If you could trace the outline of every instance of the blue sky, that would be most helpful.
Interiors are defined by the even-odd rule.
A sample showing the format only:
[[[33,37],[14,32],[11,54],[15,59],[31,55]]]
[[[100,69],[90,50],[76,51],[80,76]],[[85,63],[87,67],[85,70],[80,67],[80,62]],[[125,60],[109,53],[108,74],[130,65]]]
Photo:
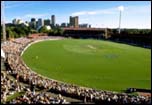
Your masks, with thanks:
[[[119,5],[124,7],[124,11],[122,11],[122,15],[121,26],[123,28],[151,28],[151,2],[149,1],[5,1],[5,12],[6,22],[12,22],[13,19],[16,18],[22,19],[24,21],[29,21],[32,17],[37,19],[39,18],[46,19],[50,18],[53,13],[56,17],[56,23],[60,24],[63,22],[69,22],[69,16],[79,16],[79,23],[88,23],[92,25],[92,27],[99,27],[118,28],[119,20],[119,13],[120,13],[118,9]]]

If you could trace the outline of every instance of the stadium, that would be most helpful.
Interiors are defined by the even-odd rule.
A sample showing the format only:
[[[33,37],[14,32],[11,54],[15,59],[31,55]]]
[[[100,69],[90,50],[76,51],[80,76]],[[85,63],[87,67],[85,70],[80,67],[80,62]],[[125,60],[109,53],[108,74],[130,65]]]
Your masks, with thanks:
[[[91,103],[130,104],[150,104],[151,100],[151,96],[144,96],[137,94],[130,94],[123,92],[128,88],[134,89],[135,92],[138,89],[150,89],[150,50],[148,49],[118,43],[107,41],[102,40],[86,39],[74,39],[62,37],[47,36],[41,36],[30,38],[23,37],[8,41],[2,44],[2,48],[5,53],[5,56],[7,56],[7,61],[6,66],[7,72],[2,72],[1,76],[4,83],[2,85],[2,89],[8,84],[4,78],[10,73],[15,79],[14,86],[2,91],[2,99],[4,103],[6,100],[4,97],[11,94],[15,91],[20,92],[25,91],[20,97],[18,97],[6,103],[20,103],[37,104],[35,103],[51,104],[49,103],[58,104],[60,103],[65,104],[72,103],[62,96],[70,97],[79,100],[84,103]],[[56,98],[50,96],[49,92],[60,95]],[[19,81],[27,84],[26,86],[18,83]],[[39,99],[38,96],[43,97]],[[6,78],[11,82],[13,81]],[[9,90],[9,92],[4,92]],[[39,92],[43,90],[46,91]]]
[[[18,1],[2,1],[1,6],[1,84],[1,104],[96,104],[107,105],[111,104],[124,105],[151,105],[151,6],[149,1],[135,2],[121,2],[117,1],[113,2],[83,1],[84,2],[72,1],[67,2],[53,1],[54,2],[46,1],[22,1],[24,2]]]

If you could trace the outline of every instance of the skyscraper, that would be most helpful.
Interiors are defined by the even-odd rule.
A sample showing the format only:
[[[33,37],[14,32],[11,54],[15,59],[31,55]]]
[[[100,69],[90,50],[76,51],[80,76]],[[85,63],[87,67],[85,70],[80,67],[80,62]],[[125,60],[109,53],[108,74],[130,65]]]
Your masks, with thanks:
[[[61,27],[67,27],[69,25],[66,23],[61,23]]]
[[[17,19],[17,24],[21,24],[22,22],[22,20],[21,19]]]
[[[70,27],[78,28],[79,26],[78,20],[78,16],[72,17],[71,15],[70,17],[70,21],[69,24],[70,22]]]
[[[52,15],[51,17],[52,25],[55,26],[55,15]]]
[[[12,22],[13,24],[17,24],[17,19],[13,19]]]
[[[50,19],[46,19],[45,21],[44,19],[44,25],[50,25],[51,23]]]
[[[70,27],[74,27],[74,23],[73,18],[74,17],[70,16],[69,21]]]
[[[14,25],[19,24],[25,23],[20,19],[13,19],[12,22]]]
[[[44,22],[40,17],[38,20],[38,28],[42,27],[43,25],[44,27]]]
[[[35,18],[31,18],[30,26],[35,29],[36,29],[36,19]]]
[[[37,20],[35,18],[31,18],[31,22],[35,22]]]

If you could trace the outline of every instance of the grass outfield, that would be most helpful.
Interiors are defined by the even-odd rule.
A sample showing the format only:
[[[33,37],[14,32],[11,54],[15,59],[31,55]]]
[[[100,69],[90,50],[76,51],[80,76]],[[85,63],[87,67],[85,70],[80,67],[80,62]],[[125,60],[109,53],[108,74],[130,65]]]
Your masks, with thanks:
[[[63,40],[44,41],[42,42],[36,43],[29,47],[24,53],[22,57],[27,65],[34,71],[45,76],[58,80],[69,83],[73,83],[78,85],[83,86],[99,89],[118,91],[124,90],[129,87],[141,88],[145,88],[150,89],[151,87],[151,51],[152,50],[128,45],[105,41],[93,40],[89,39],[85,40],[79,39],[80,40],[72,39],[65,39]]]

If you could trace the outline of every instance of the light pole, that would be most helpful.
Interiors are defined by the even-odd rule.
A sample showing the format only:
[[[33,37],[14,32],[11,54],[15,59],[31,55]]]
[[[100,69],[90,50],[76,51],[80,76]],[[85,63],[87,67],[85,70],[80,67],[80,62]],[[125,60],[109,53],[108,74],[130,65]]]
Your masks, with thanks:
[[[3,33],[3,40],[5,43],[6,39],[6,35],[5,24],[5,19],[4,12],[5,6],[4,1],[2,1],[1,6],[2,18],[2,23],[3,31],[2,29]]]
[[[124,7],[123,6],[119,6],[118,8],[120,12],[119,19],[119,35],[121,30],[120,28],[121,26],[121,16],[122,12],[124,9]]]

